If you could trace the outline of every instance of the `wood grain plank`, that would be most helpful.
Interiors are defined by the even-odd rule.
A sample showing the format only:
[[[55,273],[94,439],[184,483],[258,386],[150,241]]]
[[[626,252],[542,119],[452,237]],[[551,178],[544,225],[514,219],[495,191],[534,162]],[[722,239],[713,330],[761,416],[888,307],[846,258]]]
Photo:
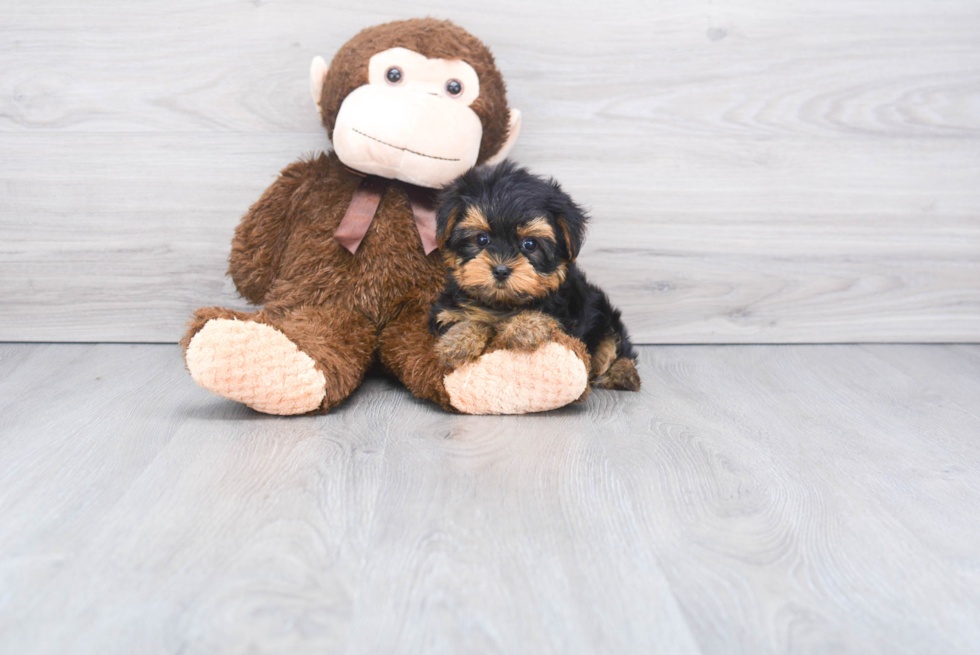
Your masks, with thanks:
[[[558,15],[515,0],[502,0],[494,11],[454,0],[409,8],[391,0],[373,3],[370,11],[347,5],[301,2],[252,3],[146,2],[121,13],[113,3],[88,3],[83,9],[68,0],[8,3],[0,38],[11,45],[0,65],[0,126],[6,129],[311,132],[318,124],[310,110],[306,71],[313,55],[331,56],[345,40],[367,25],[425,14],[455,20],[491,45],[510,85],[511,98],[524,110],[530,126],[572,122],[618,127],[625,133],[640,131],[772,137],[802,134],[978,137],[980,119],[974,110],[978,91],[980,52],[976,45],[980,9],[968,0],[882,2],[877,0],[782,3],[778,9],[761,0],[730,2],[660,0],[622,5],[620,12],[589,2],[568,2]]]
[[[376,652],[479,652],[854,653],[973,653],[980,642],[980,566],[974,510],[980,500],[980,416],[980,346],[669,346],[640,348],[644,390],[637,394],[598,391],[586,404],[539,416],[467,417],[444,414],[386,379],[371,379],[344,405],[325,417],[280,418],[261,415],[201,391],[189,378],[173,345],[0,345],[0,448],[0,651],[41,653]]]
[[[388,477],[379,497],[375,524],[367,547],[372,554],[362,571],[351,631],[353,650],[360,652],[387,652],[404,648],[419,652],[454,652],[462,642],[473,652],[697,652],[694,641],[664,579],[654,553],[635,531],[635,509],[624,503],[618,480],[609,478],[602,453],[580,411],[574,408],[545,419],[534,416],[502,421],[498,418],[436,417],[419,434],[426,440],[390,439],[384,452]],[[428,475],[434,469],[446,470],[454,483]],[[556,603],[555,591],[564,599]]]
[[[977,341],[980,333],[980,188],[969,184],[976,160],[972,143],[931,143],[909,150],[906,143],[839,144],[817,139],[786,152],[771,144],[757,144],[740,159],[730,157],[729,144],[697,137],[675,138],[669,158],[631,162],[633,178],[619,172],[614,161],[629,140],[609,134],[595,153],[607,165],[590,174],[577,165],[573,145],[549,148],[536,137],[518,148],[544,153],[526,158],[535,169],[555,173],[575,196],[590,206],[595,219],[580,264],[622,308],[638,342]],[[322,135],[136,135],[61,134],[58,160],[49,161],[32,134],[0,134],[7,157],[0,165],[6,202],[0,207],[0,275],[3,279],[0,339],[28,341],[177,341],[189,314],[198,307],[214,304],[245,308],[224,272],[231,235],[239,216],[288,161],[324,142]],[[828,170],[820,163],[845,149],[851,152],[852,165]],[[797,174],[811,181],[807,187],[785,191]],[[878,161],[888,161],[888,175],[868,171]],[[705,197],[705,183],[718,191]]]
[[[190,310],[211,303],[243,308],[223,272],[233,224],[285,163],[327,145],[308,98],[306,69],[313,54],[327,55],[363,26],[420,12],[451,17],[491,44],[509,84],[510,101],[524,111],[524,133],[513,155],[542,173],[556,175],[596,217],[582,263],[622,307],[637,340],[646,343],[747,342],[980,341],[980,38],[980,8],[969,0],[784,2],[777,9],[759,0],[633,3],[617,11],[585,2],[568,3],[559,16],[510,0],[494,10],[448,0],[421,9],[383,0],[370,9],[308,2],[247,3],[145,2],[121,12],[115,4],[50,1],[8,3],[0,34],[0,276],[0,339],[50,341],[175,341]]]
[[[975,520],[955,509],[961,501],[979,497],[978,419],[938,401],[934,393],[893,372],[880,360],[900,360],[913,347],[940,354],[944,347],[899,346],[876,358],[851,346],[644,348],[649,403],[633,404],[628,397],[614,396],[595,418],[615,427],[603,434],[613,476],[619,476],[635,506],[646,508],[638,528],[650,539],[703,652],[917,652],[929,649],[969,654],[979,642]],[[925,607],[908,601],[940,593],[945,601]],[[944,366],[933,364],[931,373],[941,376]]]
[[[541,471],[527,459],[526,441],[507,430],[487,430],[494,418],[472,423],[417,401],[388,382],[376,379],[332,416],[291,420],[262,416],[201,392],[187,379],[176,348],[140,346],[140,360],[128,363],[123,346],[51,346],[38,351],[0,384],[9,388],[50,380],[60,368],[59,355],[76,354],[67,383],[95,374],[112,387],[99,389],[103,400],[87,418],[101,423],[64,436],[56,427],[76,420],[67,412],[50,414],[54,424],[35,425],[31,409],[3,433],[17,464],[1,482],[0,511],[4,524],[24,527],[0,541],[0,570],[17,599],[0,616],[0,647],[54,653],[70,642],[76,652],[124,651],[204,653],[276,650],[287,652],[457,652],[464,650],[507,653],[534,645],[536,652],[625,652],[658,646],[668,653],[694,653],[693,641],[651,554],[634,536],[629,508],[616,506],[616,489],[604,488],[600,470],[562,472],[570,459],[589,458],[577,445],[571,452],[562,444],[579,412],[572,410],[534,456],[551,469],[554,486],[539,487]],[[137,427],[167,434],[165,449],[119,473],[117,458],[94,460],[77,453],[123,440],[143,441]],[[126,490],[123,495],[102,493],[86,481],[101,478]],[[171,393],[156,393],[130,382],[147,376]],[[595,497],[584,497],[576,480],[593,477]],[[52,457],[35,473],[42,443]],[[59,523],[59,513],[81,514],[71,524]],[[112,374],[93,365],[93,360],[112,361]],[[23,346],[6,347],[8,357],[20,359]],[[515,420],[533,426],[537,416]],[[77,483],[72,468],[85,467]]]

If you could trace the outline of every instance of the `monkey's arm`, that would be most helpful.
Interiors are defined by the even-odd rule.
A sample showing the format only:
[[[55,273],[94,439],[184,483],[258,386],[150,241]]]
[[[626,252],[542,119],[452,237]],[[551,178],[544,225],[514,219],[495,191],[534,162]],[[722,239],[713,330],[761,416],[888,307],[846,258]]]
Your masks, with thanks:
[[[248,210],[237,227],[233,239],[228,271],[241,295],[253,304],[261,304],[277,275],[282,255],[290,233],[293,203],[296,192],[302,187],[312,164],[304,160],[292,164],[282,171],[279,177]]]

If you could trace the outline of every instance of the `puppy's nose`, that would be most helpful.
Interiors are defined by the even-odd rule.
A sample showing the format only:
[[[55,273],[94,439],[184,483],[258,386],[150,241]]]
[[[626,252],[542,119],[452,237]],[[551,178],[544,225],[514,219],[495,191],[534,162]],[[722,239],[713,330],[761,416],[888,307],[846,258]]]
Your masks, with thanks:
[[[501,264],[495,266],[492,270],[494,276],[496,280],[501,281],[505,280],[509,277],[511,273],[511,269],[505,265]]]

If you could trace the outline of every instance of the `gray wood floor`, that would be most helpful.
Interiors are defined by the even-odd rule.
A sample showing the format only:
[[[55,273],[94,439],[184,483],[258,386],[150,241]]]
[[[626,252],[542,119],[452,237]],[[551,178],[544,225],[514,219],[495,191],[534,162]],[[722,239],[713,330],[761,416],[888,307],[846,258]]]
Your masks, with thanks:
[[[790,653],[977,653],[980,642],[980,346],[678,346],[642,348],[642,393],[597,392],[585,405],[527,417],[467,417],[444,414],[384,379],[371,380],[346,404],[325,418],[279,418],[261,415],[203,392],[190,381],[174,345],[6,345],[0,347],[0,648],[5,653]]]

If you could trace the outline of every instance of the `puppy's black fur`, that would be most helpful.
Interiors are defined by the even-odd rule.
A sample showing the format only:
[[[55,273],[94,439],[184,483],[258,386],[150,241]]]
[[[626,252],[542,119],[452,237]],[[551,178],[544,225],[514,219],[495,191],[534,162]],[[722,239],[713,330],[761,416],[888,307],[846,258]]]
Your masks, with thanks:
[[[477,346],[470,346],[464,359],[477,357],[487,341],[508,332],[507,323],[541,325],[550,317],[562,331],[583,341],[592,361],[591,380],[597,386],[635,390],[640,387],[635,368],[636,354],[619,314],[603,291],[589,283],[574,261],[582,245],[588,216],[554,180],[545,180],[508,161],[497,166],[471,169],[443,191],[437,216],[437,234],[449,271],[445,290],[433,306],[430,317],[430,328],[436,335],[445,335],[457,325],[474,321],[481,324]],[[542,333],[536,338],[518,343],[530,350],[550,338]]]

